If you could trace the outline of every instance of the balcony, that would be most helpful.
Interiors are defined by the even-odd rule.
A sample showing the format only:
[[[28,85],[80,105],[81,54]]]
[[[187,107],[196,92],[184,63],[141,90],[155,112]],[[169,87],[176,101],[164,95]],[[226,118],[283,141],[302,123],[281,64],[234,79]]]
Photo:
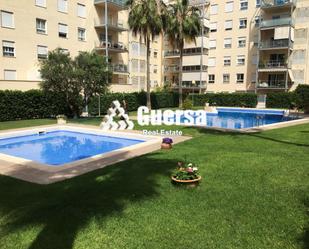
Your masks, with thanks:
[[[111,65],[110,66],[110,70],[115,74],[128,74],[128,66],[124,64],[113,64]]]
[[[116,21],[109,19],[107,22],[107,26],[109,30],[117,31],[120,32],[124,31],[128,31],[128,29],[123,22],[117,21]],[[95,21],[95,28],[98,29],[105,29],[105,25],[106,26],[104,18],[103,17],[102,21]]]
[[[201,47],[196,47],[194,48],[187,48],[183,50],[183,55],[185,56],[196,55],[200,55],[202,54],[206,55],[208,54],[208,50],[207,48],[203,48],[203,53]],[[179,50],[169,50],[164,53],[165,58],[173,58],[181,56]]]
[[[296,5],[296,0],[262,0],[261,4],[261,8],[264,9],[282,8],[291,7],[291,6],[295,7]]]
[[[204,83],[203,83],[200,85],[199,83],[195,84],[192,84],[192,82],[188,83],[190,82],[182,82],[182,88],[184,89],[188,89],[197,90],[201,88],[204,89],[206,88],[206,84]],[[174,89],[178,89],[179,87],[180,86],[176,83],[174,83],[173,85],[172,83],[172,88]]]
[[[171,66],[165,66],[164,68],[164,72],[167,73],[179,73],[179,66],[178,65],[175,65]]]
[[[286,71],[288,68],[288,64],[286,62],[282,61],[266,61],[268,62],[260,63],[259,66],[258,71],[261,72],[275,72]]]
[[[281,49],[288,48],[292,49],[293,47],[293,42],[290,43],[289,39],[284,39],[280,40],[271,40],[261,41],[259,49],[260,48],[261,50],[268,49]]]
[[[126,7],[126,0],[94,0],[94,4],[97,6],[105,6],[105,3],[109,6],[107,7],[111,7],[115,9],[125,9]]]
[[[279,26],[293,26],[294,28],[294,20],[292,18],[288,17],[289,18],[283,18],[267,20],[262,21],[260,25],[260,28],[269,28]]]
[[[258,89],[285,89],[285,81],[259,81],[258,85],[257,86]]]
[[[98,51],[105,51],[107,48],[109,52],[121,53],[128,52],[128,51],[124,44],[120,42],[116,42],[108,41],[106,45],[106,41],[100,41],[100,43],[94,48]]]

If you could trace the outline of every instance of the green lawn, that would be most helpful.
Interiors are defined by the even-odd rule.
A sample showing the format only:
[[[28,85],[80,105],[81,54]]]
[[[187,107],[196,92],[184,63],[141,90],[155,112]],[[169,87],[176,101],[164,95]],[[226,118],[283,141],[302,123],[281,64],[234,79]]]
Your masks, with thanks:
[[[185,134],[192,134],[193,139],[177,145],[170,151],[159,151],[120,163],[67,181],[46,186],[35,185],[0,175],[0,249],[28,249],[138,249],[142,248],[149,249],[283,249],[291,248],[308,249],[309,178],[309,124],[256,134],[234,134],[188,128],[182,128]],[[169,177],[177,162],[185,158],[198,164],[204,180],[197,189],[186,189],[173,186],[170,182]],[[0,123],[1,129],[21,126],[21,123],[37,125],[39,121]],[[84,119],[75,121],[98,125],[99,119]],[[44,124],[50,121],[40,121]]]

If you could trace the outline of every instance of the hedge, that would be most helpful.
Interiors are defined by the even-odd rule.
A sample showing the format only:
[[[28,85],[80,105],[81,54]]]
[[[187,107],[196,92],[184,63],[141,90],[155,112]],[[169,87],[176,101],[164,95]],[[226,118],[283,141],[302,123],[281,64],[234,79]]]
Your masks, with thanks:
[[[292,109],[295,107],[296,97],[295,93],[293,92],[284,92],[280,93],[269,93],[267,94],[266,103],[266,107],[269,108],[275,108]]]
[[[125,100],[127,104],[128,111],[136,111],[139,106],[146,106],[146,92],[135,92],[133,93],[109,93],[101,96],[100,101],[101,110],[101,114],[106,113],[111,104],[115,99],[121,101]],[[176,93],[152,92],[151,95],[152,108],[155,109],[173,107],[178,107],[178,94]],[[99,111],[98,105],[99,101],[98,97],[94,97],[91,101],[89,108],[89,113],[92,115],[98,115]]]
[[[295,91],[296,99],[296,104],[298,108],[304,110],[305,113],[308,114],[309,114],[309,85],[298,85]]]
[[[212,106],[219,106],[240,107],[246,107],[255,108],[257,104],[257,95],[253,93],[206,93],[208,94],[203,94],[199,95],[195,94],[193,96],[189,94],[189,98],[192,98],[194,106],[204,106],[206,102],[210,104]]]
[[[39,90],[32,90],[24,92],[20,91],[11,91],[7,90],[5,91],[0,91],[0,121],[5,121],[25,119],[47,118],[56,116],[58,114],[63,114],[70,115],[70,114],[64,100],[64,97],[55,94],[49,93],[44,93]]]

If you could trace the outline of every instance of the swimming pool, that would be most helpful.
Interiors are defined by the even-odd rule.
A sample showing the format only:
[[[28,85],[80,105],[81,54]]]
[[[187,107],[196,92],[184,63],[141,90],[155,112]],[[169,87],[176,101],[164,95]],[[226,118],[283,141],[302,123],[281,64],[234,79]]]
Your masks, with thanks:
[[[38,132],[27,134],[22,134],[19,136],[15,136],[4,138],[0,138],[0,153],[41,163],[56,167],[65,164],[102,154],[143,143],[146,140],[138,139],[109,136],[101,134],[80,132],[67,130],[53,130],[45,132]]]
[[[267,125],[294,120],[297,118],[290,117],[285,115],[285,111],[281,110],[260,110],[256,109],[234,108],[217,108],[217,112],[212,113],[207,111],[206,117],[207,121],[204,125],[207,127],[221,128],[228,129],[235,129],[237,130],[250,128],[263,126]],[[185,122],[185,118],[181,118],[181,122]]]

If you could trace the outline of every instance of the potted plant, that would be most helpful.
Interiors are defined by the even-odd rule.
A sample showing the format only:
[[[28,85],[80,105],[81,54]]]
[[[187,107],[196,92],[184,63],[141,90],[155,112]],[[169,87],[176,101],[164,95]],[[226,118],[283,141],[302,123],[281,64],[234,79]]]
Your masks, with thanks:
[[[170,149],[172,148],[173,140],[170,138],[163,138],[162,140],[161,149]]]
[[[199,175],[198,168],[192,163],[190,163],[178,162],[178,167],[175,171],[171,177],[173,183],[194,187],[198,185],[201,179],[201,176]]]
[[[58,115],[56,116],[57,120],[57,124],[58,124],[62,125],[67,123],[67,117],[64,115]]]

